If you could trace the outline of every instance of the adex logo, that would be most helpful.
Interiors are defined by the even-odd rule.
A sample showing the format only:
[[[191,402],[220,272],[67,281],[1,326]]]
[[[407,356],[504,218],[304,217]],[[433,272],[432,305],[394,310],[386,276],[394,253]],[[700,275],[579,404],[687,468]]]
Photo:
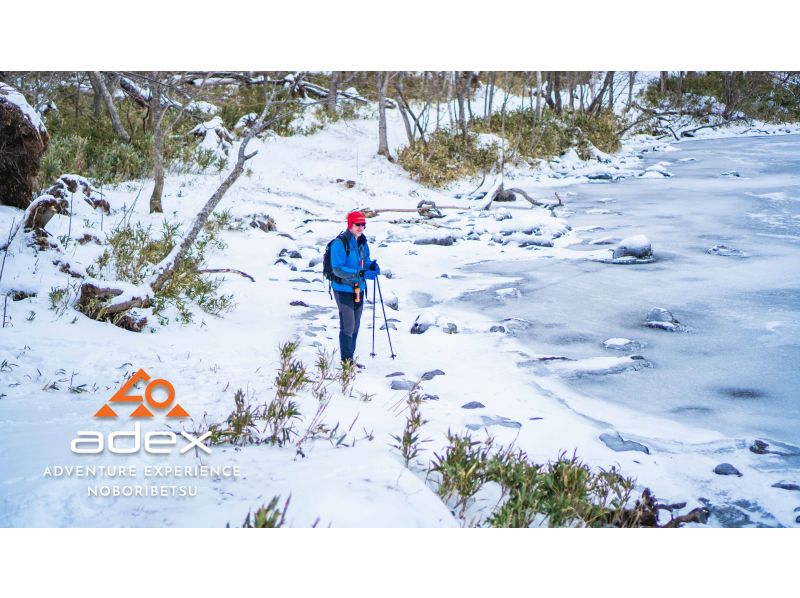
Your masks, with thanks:
[[[109,403],[139,403],[138,407],[129,416],[133,418],[153,417],[153,413],[146,406],[141,395],[130,395],[126,394],[140,381],[149,382],[145,388],[144,395],[147,404],[157,410],[163,410],[171,405],[175,397],[175,390],[172,384],[164,379],[157,379],[150,381],[150,377],[143,369],[140,369],[109,399]],[[110,405],[106,404],[95,413],[95,417],[102,418],[116,418],[117,414]],[[168,417],[185,418],[190,415],[177,403],[166,415]],[[153,398],[153,390],[160,386],[167,391],[167,398],[159,402]]]
[[[151,418],[155,416],[152,410],[167,411],[165,417],[178,419],[190,417],[188,412],[175,401],[175,388],[167,379],[152,379],[143,369],[139,369],[95,414],[95,418],[117,418],[118,414],[108,403],[138,403],[137,407],[129,414],[130,418]],[[99,454],[106,450],[115,454],[133,454],[142,451],[152,454],[170,454],[177,445],[179,436],[170,431],[152,431],[141,435],[141,425],[137,420],[132,430],[126,430],[109,433],[107,441],[104,433],[97,431],[80,431],[77,438],[73,439],[70,445],[72,452],[78,454]],[[194,447],[210,454],[212,450],[203,444],[203,440],[210,436],[210,430],[198,438],[182,430],[179,435],[188,443],[178,451],[183,455]],[[140,381],[147,383],[143,395],[129,394]],[[154,398],[154,391],[161,386],[166,392],[166,397],[161,400]],[[123,439],[132,439],[132,446]]]

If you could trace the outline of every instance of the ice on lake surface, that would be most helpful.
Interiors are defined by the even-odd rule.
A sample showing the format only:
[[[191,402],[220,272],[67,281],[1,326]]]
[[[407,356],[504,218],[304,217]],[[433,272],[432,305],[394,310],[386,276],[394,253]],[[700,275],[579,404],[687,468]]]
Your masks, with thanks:
[[[777,138],[761,137],[687,141],[673,146],[678,151],[645,153],[643,166],[666,162],[673,177],[654,179],[635,177],[614,182],[575,184],[564,190],[576,193],[568,198],[569,220],[592,251],[599,247],[588,243],[604,237],[622,238],[643,234],[651,240],[655,261],[649,264],[619,265],[586,260],[536,259],[514,262],[477,264],[471,269],[523,277],[521,299],[500,302],[492,292],[472,294],[467,300],[500,319],[514,316],[534,323],[518,336],[533,352],[579,358],[620,355],[620,351],[604,347],[604,340],[622,337],[644,345],[629,352],[643,355],[654,367],[606,375],[573,377],[568,383],[583,394],[719,431],[731,437],[764,437],[800,445],[800,153],[800,136],[788,135]],[[687,331],[672,332],[644,327],[645,317],[653,306],[668,309]],[[723,245],[738,252],[708,250]],[[737,171],[740,176],[722,176],[727,171]],[[600,209],[613,204],[613,213]]]

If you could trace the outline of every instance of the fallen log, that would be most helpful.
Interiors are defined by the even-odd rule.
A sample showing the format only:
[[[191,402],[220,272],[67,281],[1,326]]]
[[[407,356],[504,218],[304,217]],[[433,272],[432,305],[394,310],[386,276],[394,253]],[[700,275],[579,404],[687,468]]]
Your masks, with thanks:
[[[154,273],[144,286],[136,287],[117,281],[102,282],[91,279],[83,282],[77,304],[82,312],[95,319],[110,320],[117,325],[130,330],[140,331],[147,319],[133,317],[126,313],[129,309],[150,306],[153,295],[165,287],[182,262],[187,258],[191,249],[212,213],[227,191],[236,181],[244,170],[245,163],[256,155],[257,151],[247,154],[247,147],[250,141],[283,115],[278,114],[267,120],[265,119],[272,102],[267,102],[257,120],[248,130],[239,147],[236,164],[205,204],[195,218],[188,232],[181,241],[154,269]]]
[[[26,232],[33,230],[43,231],[45,227],[52,217],[57,214],[68,215],[68,204],[67,200],[54,197],[48,193],[36,199],[29,205],[24,214],[22,219],[23,227]]]

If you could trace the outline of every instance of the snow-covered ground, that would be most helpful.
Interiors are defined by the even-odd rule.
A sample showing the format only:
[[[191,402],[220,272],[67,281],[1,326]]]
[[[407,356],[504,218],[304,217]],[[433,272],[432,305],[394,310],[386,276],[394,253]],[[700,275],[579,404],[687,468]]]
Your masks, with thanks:
[[[477,181],[461,181],[445,192],[431,191],[412,181],[403,169],[375,155],[376,121],[365,119],[336,123],[315,134],[253,142],[259,153],[219,207],[240,218],[267,213],[277,222],[277,233],[250,227],[222,234],[228,248],[208,253],[208,267],[241,269],[256,279],[228,276],[222,291],[235,294],[236,309],[220,318],[197,311],[196,324],[158,326],[137,335],[90,319],[68,308],[61,316],[49,308],[48,290],[69,280],[50,263],[55,256],[12,246],[1,282],[3,290],[36,290],[38,296],[7,303],[9,323],[0,335],[0,526],[220,526],[241,524],[245,514],[277,495],[292,496],[287,520],[290,525],[373,526],[457,526],[461,524],[435,494],[420,465],[408,470],[391,444],[404,426],[403,391],[389,388],[396,379],[416,380],[434,368],[445,372],[422,383],[425,449],[420,459],[423,464],[445,445],[446,430],[494,435],[500,443],[514,442],[540,462],[574,449],[592,466],[618,465],[663,500],[699,506],[703,497],[716,507],[712,525],[754,523],[795,525],[798,492],[770,487],[775,482],[799,482],[790,458],[747,451],[755,437],[770,441],[770,449],[785,450],[776,441],[796,442],[796,373],[787,368],[797,355],[797,221],[796,136],[674,143],[643,138],[629,140],[620,154],[584,164],[570,154],[535,171],[512,168],[504,181],[549,202],[557,190],[565,203],[552,214],[521,199],[483,212],[474,209],[482,202],[453,198],[476,187]],[[370,359],[372,306],[366,306],[356,353],[368,369],[357,376],[353,396],[336,395],[324,418],[347,434],[340,444],[320,439],[303,445],[304,458],[291,446],[215,447],[210,457],[74,456],[68,446],[80,429],[127,430],[132,424],[96,422],[91,416],[138,367],[173,382],[179,402],[197,420],[223,421],[233,408],[233,391],[242,387],[255,403],[271,396],[279,343],[294,337],[301,341],[300,357],[311,365],[319,347],[336,348],[338,319],[318,264],[309,268],[352,208],[412,208],[422,199],[465,208],[426,224],[404,223],[410,214],[385,213],[368,221],[366,232],[385,275],[380,280],[384,299],[397,298],[398,310],[387,308],[396,360],[390,359],[386,330],[375,330],[376,358]],[[198,496],[185,498],[87,497],[87,479],[43,477],[47,465],[123,465],[186,464],[239,465],[239,477],[197,478]],[[163,219],[187,224],[224,175],[175,175],[166,180],[163,216],[146,213],[151,181],[104,189],[114,212],[104,218],[81,205],[80,219],[55,216],[47,228],[54,236],[106,231],[123,217],[159,228]],[[607,263],[617,240],[642,233],[651,241],[655,259],[627,265]],[[668,308],[689,330],[675,333],[640,326],[651,307]],[[101,249],[72,242],[65,249],[70,263],[85,269]],[[697,137],[790,132],[787,126],[700,132]],[[716,387],[764,391],[749,404],[714,393]],[[389,135],[395,151],[405,138],[398,114],[390,112]],[[0,231],[7,231],[21,212],[0,207]],[[743,252],[744,257],[707,254],[706,249],[721,244]],[[298,400],[306,425],[317,406],[306,394]],[[603,348],[603,340],[622,337],[635,341],[623,350]],[[717,476],[712,469],[730,461],[744,476]],[[492,507],[491,497],[482,497],[469,513],[477,517]],[[408,333],[417,318],[433,325],[421,335]],[[275,264],[283,249],[299,251],[301,257]],[[83,384],[89,392],[73,393],[67,389]],[[614,441],[616,434],[639,445]],[[463,409],[471,401],[485,407]],[[356,181],[352,188],[336,179]]]

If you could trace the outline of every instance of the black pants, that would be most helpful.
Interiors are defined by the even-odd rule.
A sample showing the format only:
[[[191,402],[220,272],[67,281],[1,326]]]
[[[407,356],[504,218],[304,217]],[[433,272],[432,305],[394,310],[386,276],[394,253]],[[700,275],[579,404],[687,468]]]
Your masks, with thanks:
[[[353,359],[363,306],[364,300],[364,296],[363,292],[358,303],[355,302],[355,293],[351,293],[338,291],[334,291],[334,295],[339,312],[340,327],[339,338],[341,360]]]

